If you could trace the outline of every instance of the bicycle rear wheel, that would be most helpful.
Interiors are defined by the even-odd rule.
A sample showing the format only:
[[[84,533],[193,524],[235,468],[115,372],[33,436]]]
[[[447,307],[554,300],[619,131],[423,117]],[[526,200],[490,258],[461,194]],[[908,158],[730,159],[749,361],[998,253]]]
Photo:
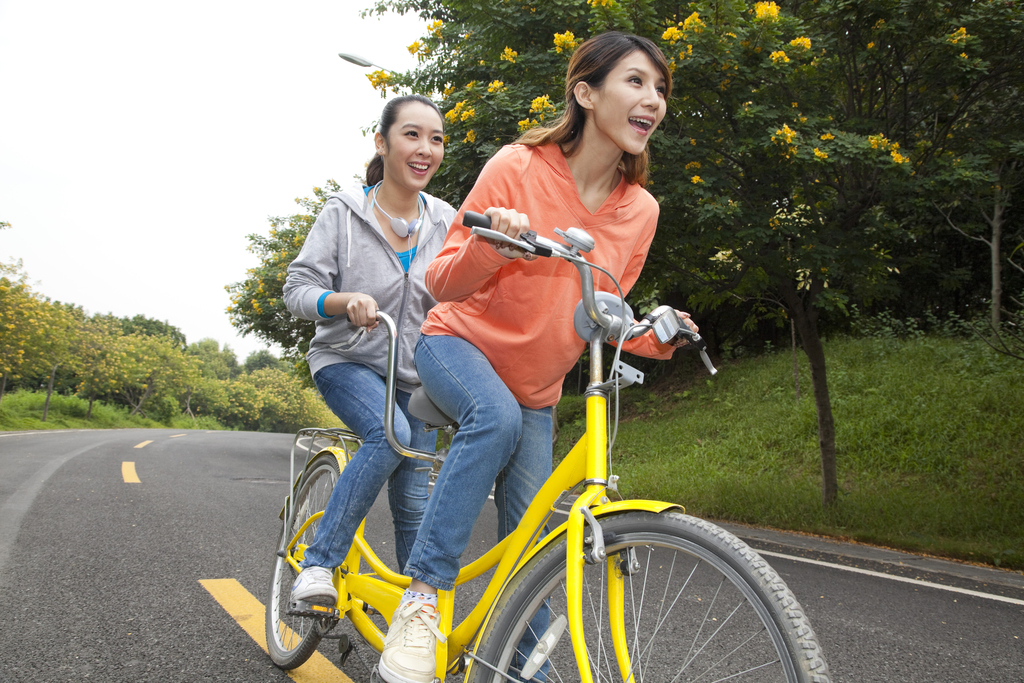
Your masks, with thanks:
[[[275,557],[266,616],[266,635],[268,650],[273,662],[282,669],[293,669],[301,665],[312,655],[330,624],[330,620],[288,615],[288,604],[292,585],[297,574],[285,559],[279,555]],[[316,456],[306,469],[294,498],[290,519],[286,521],[282,540],[278,550],[283,550],[292,537],[312,515],[324,510],[340,473],[339,456],[331,452],[323,452]],[[293,550],[293,555],[301,559],[301,554],[313,541],[320,520],[315,520],[303,533]]]
[[[583,567],[583,615],[587,655],[594,681],[665,682],[701,681],[827,683],[830,679],[817,639],[800,605],[777,573],[740,539],[712,524],[677,512],[661,513],[632,512],[601,519],[609,561]],[[530,624],[539,610],[550,609],[550,619],[538,619],[545,626],[567,612],[565,545],[564,537],[533,558],[512,580],[500,599],[483,635],[476,656],[516,680],[529,653],[518,651],[525,634],[531,645],[544,633],[534,633],[538,623]],[[568,628],[535,680],[561,681],[580,680]],[[622,577],[621,617],[626,657],[617,657],[611,634],[610,603],[610,573]],[[492,683],[509,680],[475,661],[466,683]],[[620,671],[620,659],[627,661],[626,671]]]

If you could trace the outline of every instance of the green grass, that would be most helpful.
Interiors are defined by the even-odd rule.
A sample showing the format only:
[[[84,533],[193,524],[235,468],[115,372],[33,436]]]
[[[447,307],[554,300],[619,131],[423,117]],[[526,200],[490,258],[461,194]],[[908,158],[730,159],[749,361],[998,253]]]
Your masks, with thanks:
[[[816,418],[808,368],[801,356],[800,401],[795,400],[791,353],[785,352],[725,364],[712,380],[697,365],[685,380],[666,379],[649,388],[632,388],[623,392],[623,415],[612,461],[622,495],[681,503],[696,516],[820,534],[1007,567],[1024,568],[1024,390],[1024,363],[995,355],[979,341],[922,337],[909,340],[841,339],[826,343],[829,383],[835,422],[840,493],[835,505],[823,510]],[[582,430],[582,399],[569,396],[558,406],[562,431],[555,453],[564,453]]]
[[[87,419],[88,401],[75,396],[52,395],[46,422],[41,421],[46,396],[45,392],[18,391],[5,394],[0,402],[0,431],[40,430],[49,429],[129,428],[224,429],[214,418],[206,416],[194,421],[189,416],[178,416],[166,424],[138,416],[130,416],[127,407],[106,404],[98,401],[94,402],[91,417]]]

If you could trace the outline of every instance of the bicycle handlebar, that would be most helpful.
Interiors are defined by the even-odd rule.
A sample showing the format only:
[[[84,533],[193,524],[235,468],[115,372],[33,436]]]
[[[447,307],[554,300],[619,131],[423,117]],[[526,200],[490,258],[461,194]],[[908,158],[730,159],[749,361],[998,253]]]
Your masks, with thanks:
[[[697,350],[710,375],[718,374],[706,351],[707,342],[683,322],[673,308],[662,305],[650,313],[641,322],[627,321],[608,313],[597,305],[594,282],[591,268],[596,267],[580,255],[580,251],[591,251],[595,241],[583,230],[572,228],[565,232],[556,229],[556,233],[569,243],[562,244],[538,235],[533,230],[522,234],[520,240],[490,229],[491,222],[488,216],[466,210],[462,223],[471,229],[471,234],[516,247],[526,252],[540,256],[561,258],[572,263],[579,270],[584,308],[589,318],[608,333],[610,338],[626,340],[634,338],[653,330],[659,342],[670,343],[682,337],[689,341],[683,348]]]
[[[556,229],[556,233],[569,241],[569,245],[559,243],[539,236],[531,231],[524,234],[527,239],[519,240],[490,229],[491,219],[481,214],[467,211],[463,219],[463,224],[471,228],[471,234],[512,245],[539,256],[547,256],[561,258],[570,262],[577,268],[580,276],[583,305],[588,317],[614,337],[622,338],[633,321],[624,321],[616,316],[609,314],[597,306],[591,264],[579,255],[580,250],[588,251],[593,247],[594,241],[586,232],[576,228],[571,228],[566,233]]]

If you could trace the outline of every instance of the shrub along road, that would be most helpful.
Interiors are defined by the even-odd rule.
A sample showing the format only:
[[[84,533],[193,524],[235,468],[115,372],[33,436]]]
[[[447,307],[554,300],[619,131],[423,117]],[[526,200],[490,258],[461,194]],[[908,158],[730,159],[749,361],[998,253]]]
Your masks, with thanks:
[[[265,599],[280,510],[287,487],[290,434],[133,430],[0,433],[0,612],[6,616],[0,666],[5,681],[62,681],[88,678],[107,681],[287,681],[289,675],[276,669],[244,627],[262,627],[262,616],[252,614]],[[906,557],[906,562],[865,546],[852,547],[783,534],[737,528],[761,549],[801,600],[821,638],[835,682],[1024,680],[1024,594],[1019,575]],[[374,663],[373,652],[363,645],[341,673],[326,661],[314,680],[368,680],[361,662]],[[392,543],[385,497],[379,498],[367,531],[387,558]],[[230,614],[210,593],[232,585],[251,596],[248,612]],[[470,552],[479,555],[493,535],[494,519],[489,505],[477,526]],[[330,660],[332,643],[320,648]],[[139,481],[129,484],[133,470]]]

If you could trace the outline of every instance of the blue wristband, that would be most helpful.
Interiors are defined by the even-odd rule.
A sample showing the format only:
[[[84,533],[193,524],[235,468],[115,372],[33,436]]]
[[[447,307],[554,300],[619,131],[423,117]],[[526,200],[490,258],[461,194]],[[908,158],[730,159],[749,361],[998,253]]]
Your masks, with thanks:
[[[326,315],[323,306],[324,302],[328,295],[333,293],[329,291],[325,291],[319,298],[317,302],[317,311],[319,316],[323,318],[328,319],[335,317]]]

